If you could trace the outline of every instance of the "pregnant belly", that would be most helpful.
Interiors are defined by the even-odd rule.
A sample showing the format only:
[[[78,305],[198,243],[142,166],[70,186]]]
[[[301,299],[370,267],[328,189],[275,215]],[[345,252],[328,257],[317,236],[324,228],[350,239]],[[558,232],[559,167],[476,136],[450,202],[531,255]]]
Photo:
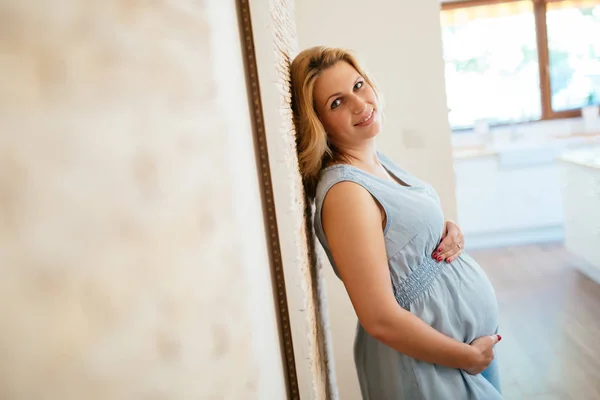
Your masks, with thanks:
[[[427,294],[422,298],[411,305],[411,311],[437,330],[458,340],[468,343],[479,337],[496,333],[498,328],[498,308],[495,292],[491,283],[485,273],[474,259],[464,253],[459,258],[450,264],[445,264]]]

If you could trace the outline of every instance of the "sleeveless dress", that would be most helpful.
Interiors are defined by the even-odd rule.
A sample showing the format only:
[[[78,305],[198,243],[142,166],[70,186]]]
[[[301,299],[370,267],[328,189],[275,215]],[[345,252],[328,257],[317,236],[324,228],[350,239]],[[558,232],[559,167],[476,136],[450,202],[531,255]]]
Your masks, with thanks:
[[[478,263],[464,252],[451,263],[435,261],[431,256],[440,241],[444,226],[444,219],[439,198],[432,186],[418,179],[398,166],[384,154],[378,153],[380,162],[390,174],[404,182],[407,186],[371,174],[349,165],[335,165],[322,170],[316,192],[315,231],[338,277],[340,277],[329,248],[322,226],[321,215],[323,201],[330,188],[339,182],[351,181],[362,186],[380,203],[386,215],[384,234],[390,277],[395,297],[400,306],[416,315],[437,330],[467,344],[479,337],[498,333],[498,309],[494,289]],[[464,371],[425,362],[407,356],[375,339],[364,330],[359,320],[354,343],[354,358],[363,400],[502,400],[499,378],[497,359],[480,375],[471,375]]]

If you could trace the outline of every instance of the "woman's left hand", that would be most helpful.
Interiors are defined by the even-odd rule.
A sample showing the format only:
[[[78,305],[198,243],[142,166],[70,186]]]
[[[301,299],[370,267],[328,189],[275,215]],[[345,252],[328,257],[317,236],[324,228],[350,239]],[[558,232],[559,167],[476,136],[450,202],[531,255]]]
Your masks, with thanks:
[[[432,255],[432,257],[438,261],[452,262],[462,253],[464,246],[464,237],[459,227],[454,222],[447,220],[445,224],[443,235],[440,243]]]

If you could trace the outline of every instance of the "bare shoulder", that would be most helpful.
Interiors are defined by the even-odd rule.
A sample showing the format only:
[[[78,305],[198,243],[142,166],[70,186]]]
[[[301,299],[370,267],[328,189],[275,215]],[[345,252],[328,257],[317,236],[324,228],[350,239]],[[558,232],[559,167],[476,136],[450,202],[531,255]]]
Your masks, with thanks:
[[[381,229],[384,216],[382,209],[372,195],[363,186],[351,181],[344,181],[336,184],[331,188],[323,200],[322,213],[322,217],[323,227],[327,237],[333,226],[345,230],[355,228],[364,228],[369,225],[374,229]]]
[[[359,241],[374,234],[382,234],[382,220],[383,216],[379,205],[370,192],[360,185],[351,181],[345,181],[336,184],[331,188],[324,199],[321,217],[324,231],[331,245],[335,245],[336,239],[343,237],[343,242],[348,244],[348,240],[351,237]]]
[[[323,217],[346,216],[353,213],[357,213],[363,211],[373,211],[377,212],[378,208],[378,204],[373,197],[363,186],[351,181],[345,181],[335,184],[329,191],[323,201]]]

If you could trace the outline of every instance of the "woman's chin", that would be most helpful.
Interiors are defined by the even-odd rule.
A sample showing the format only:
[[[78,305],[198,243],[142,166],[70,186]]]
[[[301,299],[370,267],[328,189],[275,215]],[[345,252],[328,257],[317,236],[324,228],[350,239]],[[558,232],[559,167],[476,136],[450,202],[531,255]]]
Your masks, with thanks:
[[[381,125],[379,121],[375,121],[363,131],[366,138],[371,138],[376,136],[380,133],[381,129]]]

